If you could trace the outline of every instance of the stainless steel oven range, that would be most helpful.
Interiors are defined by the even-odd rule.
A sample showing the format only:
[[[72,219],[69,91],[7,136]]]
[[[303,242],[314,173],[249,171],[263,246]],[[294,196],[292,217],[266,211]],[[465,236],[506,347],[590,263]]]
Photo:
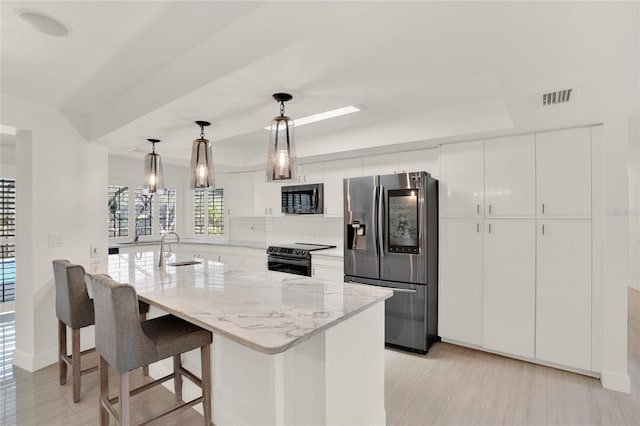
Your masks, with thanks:
[[[267,250],[268,260],[268,270],[277,271],[308,276],[312,276],[311,257],[311,252],[324,249],[335,248],[336,246],[330,245],[326,245],[299,243],[291,244],[273,246],[269,246]]]

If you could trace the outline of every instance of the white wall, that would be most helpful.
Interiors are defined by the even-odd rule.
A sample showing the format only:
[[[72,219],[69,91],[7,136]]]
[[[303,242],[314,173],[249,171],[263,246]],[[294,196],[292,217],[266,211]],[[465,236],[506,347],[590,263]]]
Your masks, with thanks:
[[[104,147],[88,144],[58,110],[2,94],[3,124],[11,125],[19,129],[16,139],[16,190],[18,194],[16,212],[16,350],[14,356],[14,364],[29,371],[39,369],[56,361],[57,345],[57,321],[55,313],[55,295],[52,266],[52,259],[65,258],[75,262],[90,262],[90,246],[94,244],[106,257],[107,241],[106,225],[107,165],[107,152]],[[83,330],[83,347],[92,346],[93,330]],[[61,237],[61,247],[49,247],[49,236]]]

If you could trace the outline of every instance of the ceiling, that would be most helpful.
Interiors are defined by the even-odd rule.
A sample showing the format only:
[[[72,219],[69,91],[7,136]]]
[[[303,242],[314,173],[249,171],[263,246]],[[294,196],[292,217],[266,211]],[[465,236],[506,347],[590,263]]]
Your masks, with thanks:
[[[434,145],[448,141],[601,122],[612,110],[625,114],[638,104],[639,13],[638,2],[500,2],[302,1],[298,2],[202,1],[1,1],[1,91],[5,93],[59,108],[90,142],[106,145],[111,153],[141,157],[150,150],[146,138],[162,139],[158,149],[166,161],[186,165],[190,152],[190,142],[200,134],[194,120],[212,121],[205,134],[213,141],[215,163],[232,168],[245,168],[261,164],[266,154],[268,133],[264,128],[280,110],[270,95],[286,90],[295,96],[286,106],[287,115],[297,118],[349,105],[361,106],[361,112],[296,128],[297,152],[302,161],[365,151],[380,152]],[[18,21],[20,10],[39,11],[68,26],[69,36],[54,38],[37,32]],[[571,103],[542,108],[541,93],[573,87]]]

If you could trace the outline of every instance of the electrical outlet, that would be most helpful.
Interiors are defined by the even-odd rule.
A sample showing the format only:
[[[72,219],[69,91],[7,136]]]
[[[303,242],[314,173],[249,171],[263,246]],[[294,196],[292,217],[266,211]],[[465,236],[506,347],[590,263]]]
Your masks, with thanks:
[[[100,256],[100,251],[98,247],[94,245],[91,245],[90,248],[90,252],[91,258],[96,258]]]

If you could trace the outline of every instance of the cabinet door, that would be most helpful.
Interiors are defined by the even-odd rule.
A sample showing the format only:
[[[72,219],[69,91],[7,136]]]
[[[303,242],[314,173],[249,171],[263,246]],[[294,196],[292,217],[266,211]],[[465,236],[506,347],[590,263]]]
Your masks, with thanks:
[[[577,221],[559,221],[548,220],[537,223],[537,283],[536,306],[536,358],[547,361],[586,370],[591,370],[591,222],[587,220]]]
[[[282,215],[281,210],[281,187],[286,184],[278,182],[266,182],[264,171],[257,171],[253,173],[253,214],[262,216],[267,215]],[[288,184],[296,184],[294,182]]]
[[[228,216],[249,215],[253,214],[253,181],[254,177],[252,172],[247,172],[243,173],[231,173],[227,175],[225,183],[224,193]]]
[[[448,144],[441,147],[440,163],[441,167],[440,174],[441,178],[439,191],[441,216],[448,217],[478,217],[483,215],[484,195],[484,174],[483,141],[472,141],[470,142]]]
[[[324,193],[325,215],[334,216],[343,216],[343,178],[362,176],[361,158],[355,158],[353,159],[340,160],[324,162]]]
[[[399,172],[398,157],[398,153],[392,153],[388,154],[371,156],[362,157],[362,176],[369,176],[389,174],[395,174]]]
[[[535,220],[485,220],[484,253],[484,301],[483,346],[489,349],[534,359],[535,327]]]
[[[537,190],[537,212],[539,216],[555,218],[559,217],[586,218],[591,218],[591,128],[580,128],[536,134]]]
[[[535,135],[522,135],[489,140],[485,140],[484,146],[485,174],[485,216],[498,217],[535,217]]]
[[[440,263],[439,286],[439,320],[438,325],[440,337],[475,345],[482,346],[483,294],[483,224],[481,220],[457,219],[441,219],[440,224],[440,244],[439,259]]]
[[[439,148],[431,148],[422,150],[403,152],[399,153],[399,167],[402,172],[410,172],[425,171],[431,174],[432,177],[437,178],[440,176]]]
[[[302,183],[309,182],[322,182],[324,177],[323,174],[323,163],[314,163],[312,164],[308,164],[302,165],[298,167],[298,182]]]

